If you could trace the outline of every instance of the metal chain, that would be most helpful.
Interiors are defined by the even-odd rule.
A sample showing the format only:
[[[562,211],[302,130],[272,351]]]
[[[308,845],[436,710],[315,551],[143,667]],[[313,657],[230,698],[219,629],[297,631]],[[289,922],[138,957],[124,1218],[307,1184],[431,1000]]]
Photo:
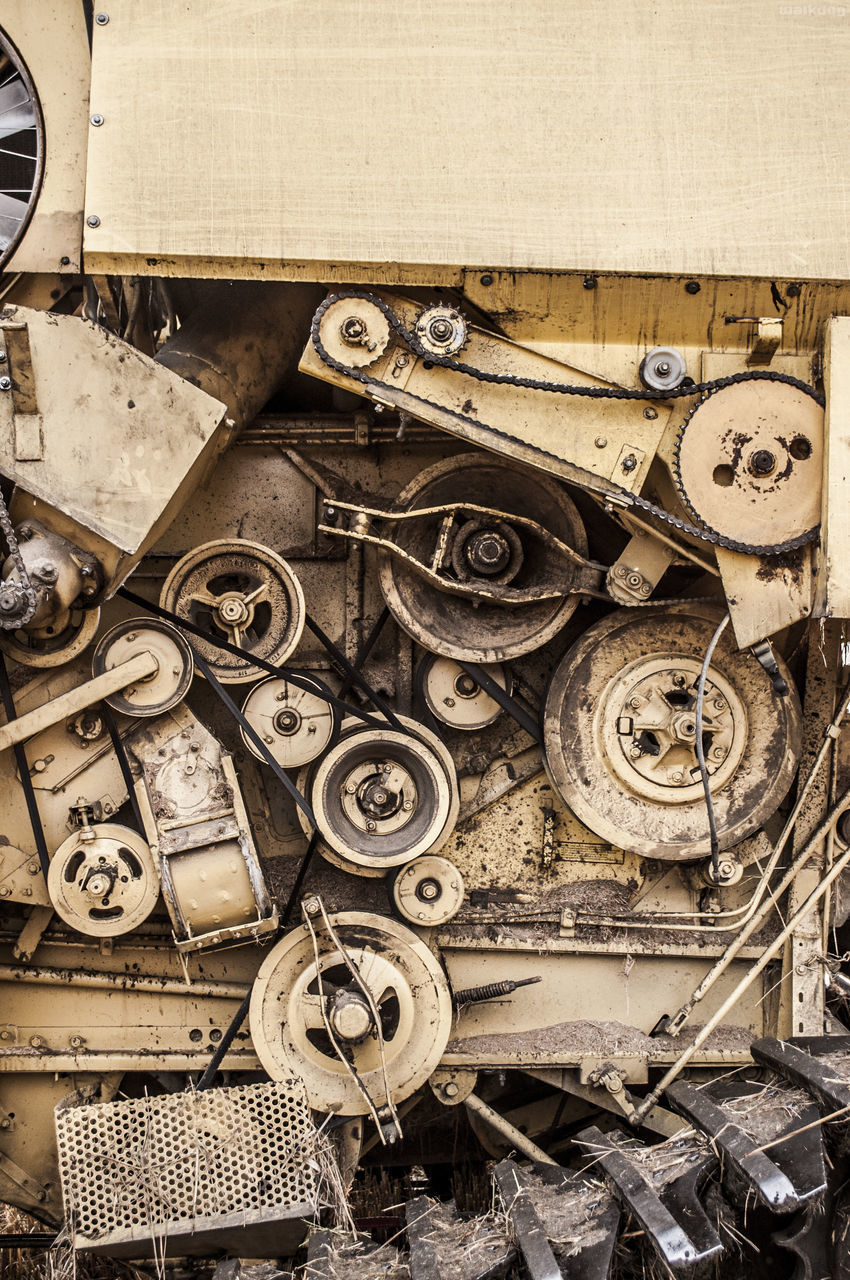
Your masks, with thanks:
[[[6,541],[17,579],[5,579],[0,585],[0,630],[14,630],[26,625],[34,616],[38,603],[36,592],[30,581],[2,492],[0,492],[0,528]]]
[[[596,399],[641,400],[669,400],[704,395],[740,382],[759,380],[784,383],[802,391],[820,404],[824,403],[822,396],[810,385],[790,375],[770,370],[745,371],[701,383],[658,391],[631,388],[588,386],[560,383],[480,370],[447,356],[439,356],[428,352],[382,299],[366,290],[347,290],[328,296],[317,310],[311,324],[311,338],[317,354],[328,367],[361,383],[393,391],[391,386],[376,379],[363,369],[347,365],[330,355],[322,343],[319,330],[324,314],[336,302],[350,298],[368,301],[379,309],[398,338],[426,363],[459,372],[478,381]],[[690,523],[610,480],[611,498],[626,507],[634,507],[702,542],[750,555],[775,556],[795,550],[816,540],[819,526],[782,543],[765,546],[744,543]],[[537,453],[544,459],[563,461],[558,455],[514,436],[508,432],[453,411],[454,416],[507,441]],[[426,406],[437,410],[442,407],[422,397],[413,397]],[[578,487],[584,487],[577,478],[573,483]]]

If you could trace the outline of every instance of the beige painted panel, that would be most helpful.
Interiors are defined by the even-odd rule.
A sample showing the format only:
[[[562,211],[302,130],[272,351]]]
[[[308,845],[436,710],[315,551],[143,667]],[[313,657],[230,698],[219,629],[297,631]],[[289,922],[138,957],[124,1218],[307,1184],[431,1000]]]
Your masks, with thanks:
[[[45,131],[45,158],[43,179],[38,200],[27,231],[9,263],[7,271],[79,272],[81,259],[86,142],[89,129],[88,112],[90,57],[82,4],[69,0],[4,0],[0,9],[0,26],[16,46],[32,78],[41,105]]]
[[[824,376],[826,395],[823,501],[821,536],[821,561],[819,575],[816,614],[850,619],[850,513],[847,496],[850,485],[850,316],[832,317],[827,326],[824,356]]]
[[[21,450],[17,443],[14,394],[0,395],[0,470],[26,492],[48,504],[123,551],[136,552],[164,519],[178,509],[181,489],[199,471],[210,451],[221,440],[225,406],[160,364],[86,320],[19,307],[5,310],[3,325],[26,324],[44,447]]]
[[[111,0],[108,25],[95,27],[92,108],[106,117],[104,127],[90,131],[86,213],[102,220],[84,239],[90,269],[164,270],[186,259],[242,258],[274,276],[300,263],[424,264],[833,278],[850,276],[847,237],[850,23],[843,5],[796,6],[762,0],[714,0],[697,6],[681,0],[553,3],[549,0],[418,0],[402,6],[389,0],[257,0],[237,6],[230,0]]]

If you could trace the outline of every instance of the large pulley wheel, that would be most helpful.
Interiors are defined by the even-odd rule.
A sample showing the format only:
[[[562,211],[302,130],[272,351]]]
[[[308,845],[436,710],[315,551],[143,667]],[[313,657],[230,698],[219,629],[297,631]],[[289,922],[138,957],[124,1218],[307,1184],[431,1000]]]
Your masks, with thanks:
[[[173,568],[164,585],[160,605],[210,635],[210,641],[193,638],[193,644],[210,667],[215,677],[224,684],[254,681],[264,672],[251,661],[254,655],[276,665],[283,664],[297,647],[303,629],[305,612],[303,593],[298,579],[287,562],[269,548],[244,540],[219,540],[202,545],[184,557]],[[243,657],[236,656],[213,643],[218,638],[245,652]]]
[[[824,409],[810,394],[789,384],[757,380],[737,383],[711,393],[695,407],[681,430],[675,451],[675,474],[680,495],[693,516],[711,530],[746,545],[770,547],[813,536],[821,517]]]
[[[58,630],[49,626],[36,629],[26,628],[0,633],[0,650],[15,661],[28,666],[40,669],[59,666],[71,661],[87,648],[94,638],[100,624],[101,612],[99,608],[83,609],[74,607],[70,610],[66,625]]]
[[[47,886],[53,907],[65,923],[80,933],[100,938],[115,937],[131,932],[149,916],[157,901],[160,887],[159,875],[150,848],[141,836],[131,829],[115,824],[98,824],[79,829],[66,839],[53,855],[48,869]]]
[[[435,957],[415,933],[387,918],[353,911],[329,917],[344,955],[317,919],[318,965],[309,926],[300,926],[281,940],[267,956],[255,980],[250,1007],[250,1030],[259,1060],[272,1079],[282,1080],[295,1075],[303,1079],[310,1106],[320,1111],[348,1115],[367,1115],[369,1103],[334,1046],[334,1040],[353,1068],[376,1108],[405,1100],[428,1079],[443,1054],[451,1028],[451,999],[446,979]],[[370,1007],[348,965],[355,966],[361,982],[368,988],[380,1019],[384,1055]]]
[[[191,686],[194,669],[192,651],[181,633],[169,623],[155,618],[136,618],[120,622],[102,637],[92,657],[92,674],[96,677],[124,664],[146,652],[152,653],[158,665],[151,675],[136,679],[131,685],[103,699],[115,710],[129,716],[153,717],[164,713],[183,699]]]
[[[338,726],[339,719],[337,710],[322,694],[328,689],[317,681],[313,688],[305,688],[284,677],[270,677],[255,686],[247,696],[242,709],[245,719],[260,737],[277,763],[284,768],[299,768],[320,756],[330,743]],[[244,743],[256,758],[264,762],[264,755],[242,727],[240,731]],[[305,673],[298,673],[311,683],[313,679]]]
[[[312,807],[320,835],[332,851],[346,863],[380,873],[440,848],[452,832],[459,808],[459,792],[453,759],[444,744],[425,727],[404,717],[397,717],[403,730],[371,728],[346,720],[339,742],[319,761],[307,782]]]
[[[551,680],[544,712],[544,743],[548,772],[561,798],[587,827],[614,845],[648,857],[674,861],[694,860],[710,853],[706,806],[696,753],[696,699],[698,676],[721,613],[710,605],[683,604],[642,613],[621,609],[588,629],[562,659]],[[774,691],[771,678],[752,655],[738,650],[726,631],[715,649],[705,685],[702,740],[721,850],[732,847],[763,824],[783,799],[797,770],[802,714],[792,678],[780,659],[778,665],[791,690],[784,698]]]
[[[583,557],[588,553],[585,531],[577,509],[561,487],[541,473],[492,456],[472,452],[442,460],[416,476],[397,498],[395,510],[410,511],[466,502],[498,511],[498,516],[460,513],[448,533],[450,544],[442,558],[444,571],[460,584],[529,589],[556,580],[564,585],[562,595],[507,605],[452,594],[427,581],[396,554],[380,552],[380,583],[387,605],[400,625],[420,644],[435,653],[458,660],[479,663],[501,662],[540,648],[566,624],[577,606],[579,596],[568,594],[576,566],[522,524],[511,522],[512,515],[531,519]],[[386,530],[395,544],[422,564],[432,565],[437,550],[446,542],[445,515],[442,511],[419,518],[397,521]]]

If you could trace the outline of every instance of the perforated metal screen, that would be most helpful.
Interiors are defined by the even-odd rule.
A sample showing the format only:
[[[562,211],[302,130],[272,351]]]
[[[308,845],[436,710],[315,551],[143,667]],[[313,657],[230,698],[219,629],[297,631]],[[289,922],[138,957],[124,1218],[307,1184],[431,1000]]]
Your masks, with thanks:
[[[294,1080],[56,1109],[56,1124],[61,1178],[66,1210],[72,1216],[76,1233],[91,1240],[137,1228],[157,1228],[190,1220],[315,1202],[316,1192],[316,1134],[300,1081]]]

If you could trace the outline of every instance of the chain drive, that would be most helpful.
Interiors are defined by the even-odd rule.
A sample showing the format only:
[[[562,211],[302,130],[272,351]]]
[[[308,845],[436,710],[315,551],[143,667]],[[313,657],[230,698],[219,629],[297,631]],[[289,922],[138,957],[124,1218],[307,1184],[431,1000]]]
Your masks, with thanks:
[[[0,492],[0,529],[6,541],[16,578],[0,581],[0,630],[14,630],[26,625],[34,615],[38,604],[37,596],[28,575],[5,501]]]
[[[328,296],[316,311],[311,326],[311,336],[314,348],[322,361],[336,372],[362,383],[391,390],[390,386],[377,380],[365,369],[346,365],[329,354],[320,339],[320,325],[325,312],[336,302],[350,298],[369,301],[380,310],[398,339],[430,365],[442,367],[483,382],[595,399],[644,400],[667,400],[704,396],[722,388],[746,381],[782,382],[802,391],[821,405],[824,399],[812,386],[793,376],[770,370],[745,371],[701,383],[658,391],[636,388],[588,386],[553,382],[480,370],[461,361],[428,352],[382,299],[366,290],[347,290]],[[637,509],[686,535],[722,548],[750,555],[775,556],[790,552],[815,541],[819,532],[819,526],[779,544],[756,545],[740,542],[676,516],[649,500],[610,481],[610,499],[620,505]],[[508,432],[455,412],[455,416],[502,439],[538,453],[542,459],[564,461],[551,452],[513,436]],[[424,406],[439,409],[439,405],[422,397],[415,397]]]

